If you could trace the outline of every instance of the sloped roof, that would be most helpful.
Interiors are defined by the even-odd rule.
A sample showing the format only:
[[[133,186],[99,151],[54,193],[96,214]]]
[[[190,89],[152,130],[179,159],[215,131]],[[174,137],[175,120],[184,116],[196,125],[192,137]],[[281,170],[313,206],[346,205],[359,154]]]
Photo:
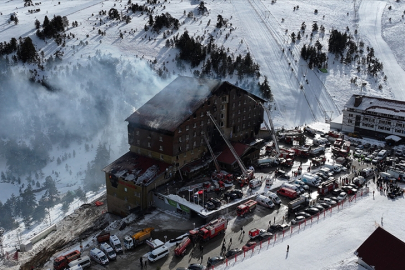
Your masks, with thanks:
[[[182,122],[192,115],[195,110],[214,92],[218,89],[221,84],[219,80],[198,79],[191,77],[180,76],[163,89],[125,120],[130,123],[134,123],[151,127],[149,128],[171,131],[173,132]]]
[[[365,241],[357,250],[355,254],[370,266],[374,266],[376,270],[397,270],[404,269],[405,263],[405,243],[399,239],[382,228],[378,227]]]
[[[217,161],[225,164],[229,164],[232,165],[236,160],[234,156],[228,147],[226,147],[222,153],[217,157]],[[231,142],[232,145],[239,157],[243,156],[243,155],[250,147],[251,146],[247,145],[237,142]]]

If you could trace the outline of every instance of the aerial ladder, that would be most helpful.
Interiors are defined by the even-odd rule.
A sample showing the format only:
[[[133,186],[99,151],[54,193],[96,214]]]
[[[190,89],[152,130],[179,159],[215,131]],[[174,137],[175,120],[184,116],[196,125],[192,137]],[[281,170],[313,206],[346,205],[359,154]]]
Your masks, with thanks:
[[[233,175],[231,174],[225,175],[221,170],[219,164],[213,151],[210,145],[205,133],[203,133],[203,137],[206,143],[208,149],[213,159],[216,169],[216,171],[212,174],[212,178],[216,184],[216,189],[217,187],[219,191],[220,190],[224,188],[224,184],[223,181],[227,182],[228,183],[232,183],[233,177]]]
[[[265,120],[264,123],[266,127],[269,131],[273,139],[274,144],[276,153],[277,153],[277,158],[280,154],[280,151],[273,123],[269,109],[264,106],[261,102],[257,101],[251,97],[249,96],[247,96],[263,108],[267,115],[268,121],[270,124],[271,128],[270,128],[268,123]]]
[[[214,124],[220,134],[229,148],[231,152],[235,158],[242,172],[242,174],[238,179],[241,186],[242,187],[250,181],[254,176],[254,172],[251,170],[247,170],[239,156],[231,144],[222,132],[216,121],[212,115],[208,111],[207,114],[210,118]]]

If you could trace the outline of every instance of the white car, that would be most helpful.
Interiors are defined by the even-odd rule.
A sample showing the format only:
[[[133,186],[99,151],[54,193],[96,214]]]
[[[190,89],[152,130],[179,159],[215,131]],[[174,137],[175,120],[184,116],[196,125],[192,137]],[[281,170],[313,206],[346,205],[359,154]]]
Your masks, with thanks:
[[[295,179],[294,184],[300,185],[304,190],[308,190],[309,188],[309,186],[304,183],[304,182],[300,180],[296,180]]]
[[[347,198],[348,196],[346,192],[342,192],[338,195],[337,199],[339,202]]]

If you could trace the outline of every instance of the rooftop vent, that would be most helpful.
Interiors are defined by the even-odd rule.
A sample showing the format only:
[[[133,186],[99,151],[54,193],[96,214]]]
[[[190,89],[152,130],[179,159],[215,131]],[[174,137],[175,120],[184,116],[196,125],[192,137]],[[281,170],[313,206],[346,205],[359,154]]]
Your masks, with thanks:
[[[362,102],[362,96],[356,96],[355,99],[354,103],[354,107],[358,107]]]

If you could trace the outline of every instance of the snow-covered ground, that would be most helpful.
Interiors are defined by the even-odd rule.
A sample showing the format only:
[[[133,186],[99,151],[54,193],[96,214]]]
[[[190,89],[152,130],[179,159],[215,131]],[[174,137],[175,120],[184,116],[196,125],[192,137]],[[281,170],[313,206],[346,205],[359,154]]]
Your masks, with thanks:
[[[248,256],[242,262],[232,263],[233,267],[229,268],[234,270],[251,269],[261,270],[262,269],[296,269],[299,265],[299,269],[319,269],[340,270],[365,269],[356,263],[358,258],[353,254],[356,250],[378,226],[382,226],[387,231],[403,241],[405,241],[405,227],[401,213],[404,205],[404,197],[397,198],[393,201],[385,196],[376,191],[374,198],[372,193],[374,186],[368,195],[352,203],[347,203],[342,210],[334,208],[332,213],[320,218],[319,220],[307,225],[299,230],[295,228],[293,233],[268,245],[264,245],[261,251],[256,251],[252,257]],[[290,248],[288,253],[286,252],[287,244]]]
[[[274,126],[287,128],[319,121],[338,116],[350,95],[360,93],[360,87],[349,82],[355,75],[367,84],[361,93],[405,100],[404,87],[405,54],[402,47],[404,32],[403,3],[397,3],[393,0],[330,0],[326,1],[308,0],[280,0],[275,2],[258,0],[211,0],[206,2],[209,13],[201,16],[196,10],[199,1],[172,0],[155,6],[154,16],[166,12],[181,21],[180,29],[172,34],[182,34],[186,29],[193,37],[204,36],[207,43],[208,33],[213,36],[217,45],[222,45],[235,55],[250,52],[260,67],[261,74],[268,77],[275,101],[272,111]],[[126,14],[127,1],[74,0],[70,1],[59,1],[43,0],[33,7],[23,7],[23,1],[0,0],[0,42],[8,41],[13,37],[31,37],[38,51],[43,51],[46,59],[60,49],[64,53],[62,65],[88,64],[88,57],[100,53],[119,59],[120,63],[129,62],[122,70],[140,67],[134,72],[146,78],[155,76],[146,67],[151,65],[156,69],[166,67],[172,77],[165,81],[147,80],[140,86],[134,84],[133,89],[138,95],[136,99],[123,101],[126,106],[131,107],[128,115],[157,91],[166,85],[178,74],[192,76],[194,69],[177,67],[175,59],[176,49],[165,47],[163,33],[144,32],[144,26],[148,20],[148,16],[139,12],[130,15],[132,20],[129,24],[110,20],[104,15],[99,15],[100,10],[108,10],[113,7]],[[357,72],[353,66],[346,66],[331,57],[328,62],[328,73],[321,73],[307,68],[307,64],[299,57],[302,44],[313,44],[318,39],[325,49],[331,28],[344,32],[347,26],[354,36],[354,28],[358,30],[357,38],[375,49],[375,55],[384,64],[384,73],[389,78],[386,83],[379,77],[374,78]],[[55,160],[47,165],[43,170],[45,176],[59,173],[57,187],[63,192],[77,188],[89,161],[93,160],[100,137],[87,142],[95,147],[86,152],[83,145],[71,145],[68,149],[58,148],[53,149],[51,155]],[[70,23],[77,20],[79,27],[69,26],[66,32],[75,34],[75,38],[67,39],[65,47],[59,47],[51,40],[44,42],[36,37],[34,24],[35,18],[42,22],[46,14],[50,19],[55,15],[67,16]],[[314,22],[326,28],[325,36],[315,33],[313,40],[305,36],[295,44],[291,44],[290,34],[299,30],[302,22],[306,22],[308,35]],[[3,203],[13,193],[18,196],[19,184],[0,183],[0,199]],[[229,27],[218,30],[215,26],[218,14],[228,19]],[[76,151],[76,156],[56,165],[56,157]],[[119,118],[110,130],[126,130],[124,119]],[[299,234],[312,234],[302,241],[313,243],[317,237],[309,229]],[[66,96],[73,99],[79,92],[71,94],[72,89],[61,87]],[[19,20],[17,25],[8,22],[10,14],[15,12]],[[292,244],[288,260],[292,261],[296,244]],[[6,171],[5,162],[0,157],[0,171]],[[59,216],[60,205],[55,207],[53,217]],[[234,84],[237,80],[237,76],[224,78]],[[234,30],[227,39],[223,36],[229,32],[231,23]],[[349,208],[354,209],[366,202],[369,198]],[[317,227],[332,221],[325,220],[313,226]],[[194,12],[195,20],[186,16],[190,11]],[[11,242],[16,233],[5,237]],[[74,201],[68,213],[79,204]],[[105,36],[98,35],[98,29],[106,32]],[[32,13],[27,11],[40,8],[40,12]],[[146,0],[131,2],[145,4]],[[27,230],[26,238],[34,230]],[[121,155],[117,150],[113,157]],[[379,84],[383,85],[382,90],[378,89]],[[329,231],[337,231],[330,226]],[[352,223],[343,226],[356,226]],[[156,59],[156,65],[150,63]],[[362,238],[364,232],[358,232]],[[123,33],[123,40],[118,36]],[[398,199],[395,204],[403,202]],[[44,223],[38,227],[44,228]]]

